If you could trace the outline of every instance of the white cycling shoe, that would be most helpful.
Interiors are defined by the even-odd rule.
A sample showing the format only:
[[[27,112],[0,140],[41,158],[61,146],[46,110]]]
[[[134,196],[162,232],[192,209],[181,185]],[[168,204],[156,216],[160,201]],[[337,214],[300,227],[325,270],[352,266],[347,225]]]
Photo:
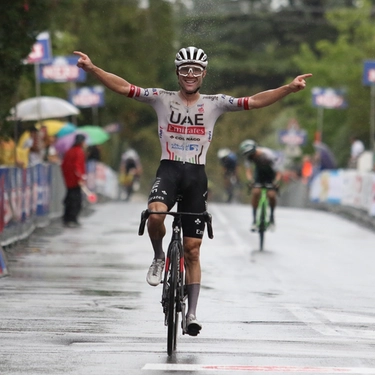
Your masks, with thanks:
[[[186,320],[187,330],[187,334],[191,336],[197,336],[202,328],[202,326],[198,321],[194,315],[191,314],[187,316]]]
[[[146,279],[149,285],[154,286],[156,286],[160,284],[162,280],[163,270],[164,270],[165,260],[161,259],[153,259],[151,266],[149,268]]]

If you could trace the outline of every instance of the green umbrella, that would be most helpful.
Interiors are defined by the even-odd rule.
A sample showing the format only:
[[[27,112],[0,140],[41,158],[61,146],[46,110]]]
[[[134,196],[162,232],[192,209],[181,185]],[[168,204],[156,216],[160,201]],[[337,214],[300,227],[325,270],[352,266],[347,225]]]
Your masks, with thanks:
[[[81,126],[76,129],[81,132],[81,131],[88,135],[88,144],[91,145],[99,145],[105,142],[110,139],[110,137],[108,133],[102,128],[98,126],[92,125],[84,125],[86,126]]]

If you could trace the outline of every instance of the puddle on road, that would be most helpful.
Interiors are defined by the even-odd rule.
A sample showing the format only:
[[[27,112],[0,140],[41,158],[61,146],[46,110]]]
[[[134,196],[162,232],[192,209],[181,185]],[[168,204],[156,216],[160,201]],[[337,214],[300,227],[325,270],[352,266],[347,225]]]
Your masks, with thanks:
[[[140,292],[126,291],[119,291],[99,290],[91,290],[85,289],[78,292],[82,295],[93,296],[97,296],[114,297],[112,296],[121,297],[138,297],[140,296]]]

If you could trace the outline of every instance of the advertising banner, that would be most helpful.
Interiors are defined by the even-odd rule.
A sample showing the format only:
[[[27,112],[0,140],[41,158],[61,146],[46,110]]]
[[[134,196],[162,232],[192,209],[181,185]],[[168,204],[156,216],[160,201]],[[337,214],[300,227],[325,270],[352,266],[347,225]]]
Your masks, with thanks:
[[[78,56],[68,56],[64,57],[57,57],[53,58],[51,62],[47,64],[40,64],[39,69],[38,77],[40,82],[58,82],[62,83],[67,82],[84,82],[86,79],[86,72],[81,69],[77,67]]]
[[[48,63],[52,58],[52,52],[49,32],[42,32],[37,36],[37,40],[34,44],[30,53],[24,62],[27,64]]]
[[[37,182],[38,189],[37,200],[37,205],[36,210],[37,216],[44,216],[49,213],[49,195],[50,191],[49,190],[51,177],[50,179],[51,172],[50,174],[50,166],[48,165],[39,164],[35,167],[37,171],[38,184]]]
[[[362,83],[363,81],[363,85],[370,86],[374,84],[375,84],[375,60],[372,61],[370,60],[364,62],[363,78]]]
[[[100,107],[104,106],[104,88],[101,86],[95,86],[93,87],[83,87],[79,89],[70,90],[69,95],[69,101],[77,107],[83,108],[96,107]]]
[[[348,107],[345,97],[345,91],[331,88],[314,87],[312,90],[312,103],[313,107],[320,107],[330,109],[343,109]]]
[[[5,174],[3,169],[0,169],[0,234],[1,234],[4,228],[4,201],[5,183]]]

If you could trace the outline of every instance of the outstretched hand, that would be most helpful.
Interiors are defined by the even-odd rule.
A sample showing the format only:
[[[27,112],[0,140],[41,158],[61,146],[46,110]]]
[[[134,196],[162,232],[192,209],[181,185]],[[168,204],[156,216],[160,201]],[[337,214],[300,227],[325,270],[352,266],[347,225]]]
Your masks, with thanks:
[[[74,51],[74,54],[80,56],[77,63],[77,66],[87,72],[91,70],[93,66],[93,64],[90,58],[85,54],[79,51]]]
[[[297,92],[304,89],[306,87],[306,83],[305,79],[310,77],[313,75],[310,73],[306,74],[305,74],[297,76],[289,85],[289,86],[292,91],[293,92]]]

